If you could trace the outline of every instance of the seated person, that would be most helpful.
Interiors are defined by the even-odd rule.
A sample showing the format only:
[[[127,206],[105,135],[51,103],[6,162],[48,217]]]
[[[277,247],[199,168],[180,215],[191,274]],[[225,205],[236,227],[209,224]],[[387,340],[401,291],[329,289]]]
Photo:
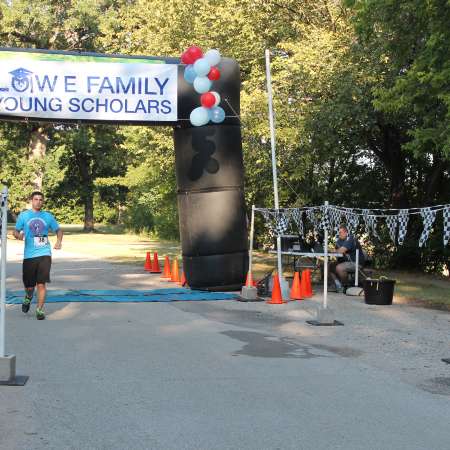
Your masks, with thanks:
[[[364,265],[364,255],[358,241],[351,235],[350,235],[346,226],[342,225],[339,227],[338,238],[336,241],[336,252],[341,253],[342,257],[338,258],[337,262],[330,264],[330,275],[333,279],[338,291],[342,291],[344,286],[348,284],[348,271],[355,271],[356,250],[359,249],[359,266]]]

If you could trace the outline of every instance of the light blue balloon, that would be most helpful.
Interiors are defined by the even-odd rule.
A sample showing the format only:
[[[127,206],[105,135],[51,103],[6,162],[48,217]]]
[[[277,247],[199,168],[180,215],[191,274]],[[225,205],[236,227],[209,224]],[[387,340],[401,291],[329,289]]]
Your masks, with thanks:
[[[209,119],[214,123],[220,123],[224,121],[225,119],[225,112],[222,107],[217,106],[210,109],[209,110]]]
[[[207,124],[209,121],[209,116],[208,111],[206,108],[202,107],[197,107],[191,112],[190,117],[190,121],[193,126],[201,126]]]
[[[210,49],[212,50],[209,50],[205,53],[204,58],[205,59],[208,61],[211,66],[215,66],[219,64],[221,60],[221,56],[219,51],[215,49]]]
[[[212,85],[212,82],[206,77],[196,77],[193,83],[194,89],[197,93],[201,94],[205,93],[209,91]]]
[[[203,77],[207,76],[211,68],[211,66],[209,62],[204,58],[200,58],[194,63],[193,67],[197,76],[202,77]]]
[[[184,78],[187,83],[192,84],[193,84],[194,81],[197,75],[193,67],[193,65],[188,65],[185,67],[184,74]]]

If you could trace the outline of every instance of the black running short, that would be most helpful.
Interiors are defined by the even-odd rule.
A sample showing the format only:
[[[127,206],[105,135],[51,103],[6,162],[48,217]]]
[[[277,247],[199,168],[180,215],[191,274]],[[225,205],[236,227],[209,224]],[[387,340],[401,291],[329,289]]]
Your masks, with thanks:
[[[36,286],[36,284],[49,283],[50,281],[51,256],[39,256],[41,257],[28,258],[23,260],[23,283],[26,288],[31,288]]]

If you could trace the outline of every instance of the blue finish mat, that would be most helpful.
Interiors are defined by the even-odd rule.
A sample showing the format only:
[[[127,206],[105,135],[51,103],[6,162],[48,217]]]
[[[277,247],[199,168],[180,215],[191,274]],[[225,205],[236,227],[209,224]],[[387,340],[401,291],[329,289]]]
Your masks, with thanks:
[[[114,302],[118,303],[133,302],[161,302],[184,301],[200,301],[231,300],[236,299],[236,295],[227,293],[217,292],[199,291],[182,288],[169,288],[165,289],[160,289],[140,291],[136,290],[52,290],[47,291],[46,303],[73,302]],[[24,297],[24,291],[7,291],[6,304],[21,304]]]

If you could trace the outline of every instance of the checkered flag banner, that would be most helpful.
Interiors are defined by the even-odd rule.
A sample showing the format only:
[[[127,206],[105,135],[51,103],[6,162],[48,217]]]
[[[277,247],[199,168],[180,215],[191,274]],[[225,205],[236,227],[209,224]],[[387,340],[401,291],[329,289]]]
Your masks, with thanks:
[[[369,210],[367,209],[363,209],[363,216],[365,228],[365,232],[366,232],[369,236],[372,230],[371,224],[369,220]]]
[[[345,210],[343,213],[343,216],[345,220],[347,227],[349,230],[350,232],[350,226],[352,219],[352,217],[351,219],[352,214],[349,210]]]
[[[410,215],[420,214],[423,222],[423,229],[419,241],[419,247],[423,247],[428,239],[436,219],[437,212],[443,211],[443,242],[446,247],[450,241],[450,203],[422,208],[398,209],[385,209],[375,208],[370,209],[350,208],[330,205],[312,206],[277,210],[273,209],[257,208],[264,216],[265,223],[272,235],[282,235],[292,226],[296,225],[300,236],[304,236],[306,223],[303,222],[303,212],[305,212],[307,220],[311,223],[315,232],[326,229],[331,233],[335,232],[337,237],[339,225],[345,222],[350,233],[355,234],[360,223],[360,217],[366,233],[380,239],[377,230],[377,220],[385,219],[390,237],[394,244],[403,245],[407,234]]]
[[[321,210],[321,214],[320,229],[324,230],[322,231],[329,230],[330,230],[330,223],[329,210],[328,206],[322,206],[320,210]]]
[[[284,217],[287,222],[287,228],[285,229],[289,229],[291,226],[292,211],[289,209],[285,209],[283,212]]]
[[[420,212],[420,213],[422,217],[424,228],[420,237],[419,242],[419,247],[421,247],[425,244],[428,239],[433,224],[436,218],[436,212],[435,210],[431,210],[431,208],[423,208]]]
[[[377,221],[376,216],[369,214],[370,211],[366,209],[363,210],[363,215],[365,227],[365,230],[368,235],[372,234],[374,237],[379,238],[379,236],[376,229],[377,225]]]
[[[357,228],[359,223],[359,216],[356,214],[349,212],[346,216],[348,231],[349,229],[350,234],[355,234]]]
[[[303,211],[300,209],[296,208],[291,211],[291,217],[296,225],[298,230],[299,235],[304,238],[304,233],[303,218],[302,220]]]
[[[448,206],[443,209],[443,231],[444,235],[443,236],[443,240],[444,246],[446,246],[450,240],[450,206]]]
[[[268,210],[263,209],[265,210],[260,210],[263,216],[265,221],[265,226],[270,230],[268,231],[272,234],[274,234],[274,230],[272,224],[271,217],[268,211]]]
[[[333,231],[335,236],[337,236],[338,235],[339,227],[341,223],[342,212],[339,210],[335,208],[331,208],[330,210],[329,208],[329,215],[332,228],[332,232]]]
[[[401,245],[403,244],[407,231],[407,227],[409,218],[408,209],[402,209],[399,214],[398,217],[398,223],[399,227],[398,232],[398,244]]]
[[[390,216],[386,216],[386,222],[389,232],[391,238],[394,244],[396,244],[396,235],[398,222],[398,218],[397,215],[388,215]]]
[[[319,224],[318,220],[313,209],[307,209],[306,211],[306,215],[308,219],[312,224],[315,230],[316,229],[317,229]]]
[[[368,218],[369,223],[372,233],[374,237],[379,238],[379,236],[377,230],[377,220],[376,216],[372,215],[369,215]]]
[[[278,236],[284,234],[288,228],[289,224],[289,219],[288,215],[284,211],[278,210],[279,211],[274,211],[269,213],[272,217],[271,223],[271,227],[274,233]]]

